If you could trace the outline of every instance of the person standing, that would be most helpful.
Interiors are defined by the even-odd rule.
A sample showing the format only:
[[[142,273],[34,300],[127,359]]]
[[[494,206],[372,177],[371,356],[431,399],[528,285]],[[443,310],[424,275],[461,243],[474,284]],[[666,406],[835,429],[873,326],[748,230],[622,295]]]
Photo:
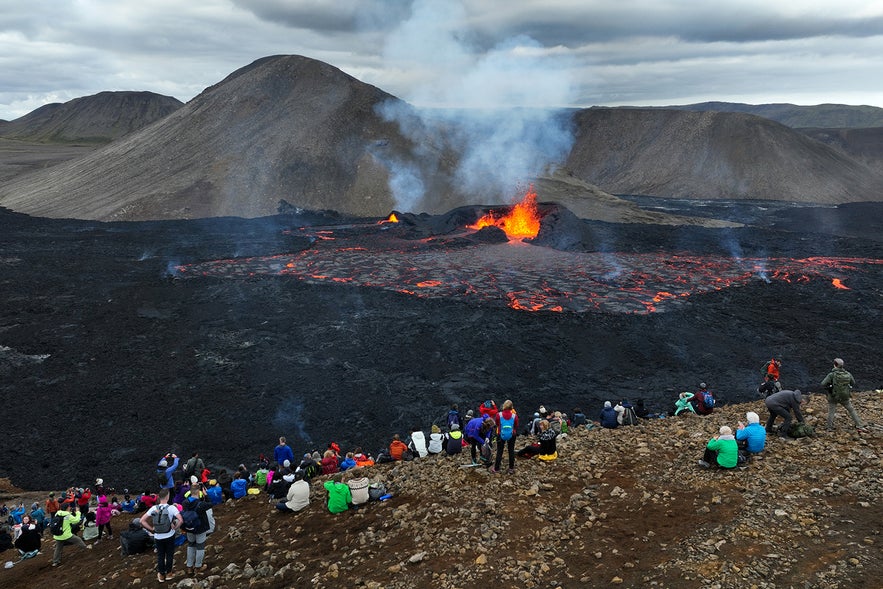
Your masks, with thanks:
[[[801,405],[804,400],[801,392],[798,388],[797,390],[784,390],[769,396],[765,399],[765,403],[769,411],[769,416],[766,425],[766,432],[773,433],[773,427],[777,417],[782,417],[784,422],[779,428],[778,433],[781,438],[788,438],[792,419],[792,413],[799,423],[804,423],[804,418],[800,410]]]
[[[281,469],[286,460],[293,464],[294,460],[293,450],[287,445],[285,436],[280,436],[279,443],[274,450],[274,459],[278,465],[276,469]]]
[[[178,468],[180,460],[175,453],[168,453],[158,462],[156,471],[158,483],[161,488],[173,489],[175,485],[173,477],[173,472]]]
[[[158,494],[158,502],[144,513],[140,519],[142,527],[153,534],[157,557],[157,578],[160,583],[173,579],[173,566],[175,543],[175,534],[184,521],[176,506],[169,504],[170,493],[169,488],[161,488]]]
[[[833,425],[836,409],[838,404],[842,405],[854,422],[857,429],[862,430],[864,426],[861,421],[851,402],[851,390],[855,383],[853,376],[844,367],[844,361],[836,357],[833,361],[833,368],[820,384],[825,387],[828,404],[828,412],[826,426],[826,430],[834,430]]]
[[[192,476],[200,477],[206,465],[197,452],[193,452],[192,457],[184,464],[183,471],[186,478],[190,478]]]
[[[56,512],[55,516],[63,519],[60,533],[53,533],[53,538],[55,541],[55,547],[51,566],[56,567],[60,565],[62,561],[62,551],[64,546],[69,545],[75,545],[85,549],[91,549],[91,545],[87,546],[81,538],[73,533],[72,526],[80,523],[82,517],[77,511],[75,503],[69,509],[61,509]]]
[[[204,561],[206,541],[210,526],[208,513],[212,508],[212,504],[199,498],[197,493],[191,493],[182,506],[184,511],[194,511],[198,516],[199,523],[193,530],[186,530],[187,543],[185,568],[188,573],[192,575],[205,569]]]
[[[497,438],[497,449],[494,466],[489,469],[491,473],[498,473],[501,467],[504,444],[507,450],[509,463],[508,473],[513,474],[515,470],[515,442],[517,435],[518,421],[518,417],[512,401],[507,399],[503,404],[501,409],[495,417]]]
[[[60,505],[58,501],[55,496],[55,492],[50,492],[48,497],[45,503],[45,511],[47,519],[51,519],[52,516],[60,509]]]

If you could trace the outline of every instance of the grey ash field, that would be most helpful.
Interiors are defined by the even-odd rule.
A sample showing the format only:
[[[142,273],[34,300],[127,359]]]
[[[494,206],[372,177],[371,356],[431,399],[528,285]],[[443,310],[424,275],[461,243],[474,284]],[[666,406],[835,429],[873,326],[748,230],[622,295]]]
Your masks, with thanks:
[[[331,441],[375,451],[393,434],[439,421],[453,401],[467,408],[486,398],[511,399],[524,410],[543,404],[567,411],[578,406],[593,414],[604,399],[643,398],[652,409],[667,410],[676,394],[706,380],[724,403],[751,400],[761,364],[773,354],[784,359],[783,378],[789,386],[815,391],[834,354],[843,357],[862,388],[877,388],[883,376],[879,352],[883,246],[879,239],[880,204],[771,211],[759,225],[728,229],[581,222],[546,231],[547,241],[585,252],[732,254],[734,243],[743,256],[862,258],[877,263],[858,263],[848,273],[849,290],[834,289],[829,279],[753,281],[696,296],[664,312],[629,314],[610,312],[527,312],[466,297],[424,298],[371,286],[308,281],[273,275],[181,278],[175,268],[191,263],[305,252],[316,246],[299,228],[364,223],[366,230],[351,237],[369,252],[376,246],[376,220],[351,219],[332,213],[304,213],[263,218],[123,223],[40,219],[0,210],[0,372],[4,430],[0,473],[21,488],[44,489],[86,483],[101,475],[119,488],[147,486],[155,459],[171,449],[183,455],[198,449],[214,468],[252,461],[283,433],[298,452],[324,447]],[[444,238],[449,217],[421,215],[401,237],[419,243]],[[562,231],[577,231],[579,239],[561,238]]]

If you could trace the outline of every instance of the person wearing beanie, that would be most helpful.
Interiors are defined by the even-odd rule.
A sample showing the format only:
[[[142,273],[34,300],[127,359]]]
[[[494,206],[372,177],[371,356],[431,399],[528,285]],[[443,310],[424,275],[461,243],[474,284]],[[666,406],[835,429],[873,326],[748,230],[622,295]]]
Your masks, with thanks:
[[[432,425],[427,448],[428,453],[432,455],[439,455],[444,449],[444,436],[441,432],[441,430],[438,425]]]
[[[713,465],[726,469],[736,468],[738,462],[738,445],[730,427],[726,426],[722,426],[719,430],[719,434],[711,438],[707,444],[703,457],[699,462],[699,465],[704,468],[709,468]]]
[[[860,419],[851,402],[851,390],[855,383],[853,376],[844,367],[844,361],[836,357],[833,362],[833,368],[820,384],[825,389],[828,403],[828,412],[826,424],[826,430],[834,430],[834,419],[838,403],[843,406],[854,423],[857,429],[862,430],[864,426]]]
[[[769,416],[766,425],[766,429],[767,433],[773,433],[774,429],[774,425],[777,417],[781,417],[784,421],[782,425],[778,428],[778,433],[781,438],[788,438],[791,427],[792,419],[792,413],[799,423],[804,424],[804,418],[800,410],[801,404],[806,401],[801,392],[798,388],[797,390],[784,390],[773,394],[765,399],[765,403],[769,411]]]
[[[735,437],[740,448],[745,450],[750,454],[759,454],[765,449],[766,431],[760,423],[758,414],[754,412],[746,412],[747,425],[740,421],[737,426]]]
[[[463,444],[463,435],[458,424],[452,424],[448,433],[444,435],[444,450],[448,456],[461,453]]]
[[[605,428],[612,429],[618,427],[619,423],[617,417],[617,413],[610,401],[605,401],[604,406],[599,415],[598,421],[601,426]]]

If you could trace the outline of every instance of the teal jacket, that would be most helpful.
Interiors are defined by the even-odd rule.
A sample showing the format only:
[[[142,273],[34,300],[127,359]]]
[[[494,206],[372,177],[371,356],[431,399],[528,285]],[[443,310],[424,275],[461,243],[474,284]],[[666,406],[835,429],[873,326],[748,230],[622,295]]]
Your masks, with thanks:
[[[718,465],[724,468],[733,468],[737,465],[738,459],[738,444],[734,437],[730,436],[721,436],[717,438],[713,438],[708,442],[707,447],[712,450],[717,451],[717,459]]]

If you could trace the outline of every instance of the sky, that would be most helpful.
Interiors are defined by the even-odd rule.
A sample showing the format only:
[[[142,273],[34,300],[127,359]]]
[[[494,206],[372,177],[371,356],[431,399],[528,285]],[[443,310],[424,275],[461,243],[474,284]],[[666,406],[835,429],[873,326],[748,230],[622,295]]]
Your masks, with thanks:
[[[321,60],[417,106],[528,106],[559,107],[675,105],[715,100],[756,104],[783,102],[806,105],[826,103],[883,106],[883,0],[796,0],[333,0],[27,0],[0,0],[0,119],[13,120],[42,105],[111,90],[153,91],[185,101],[260,57],[293,53]]]

